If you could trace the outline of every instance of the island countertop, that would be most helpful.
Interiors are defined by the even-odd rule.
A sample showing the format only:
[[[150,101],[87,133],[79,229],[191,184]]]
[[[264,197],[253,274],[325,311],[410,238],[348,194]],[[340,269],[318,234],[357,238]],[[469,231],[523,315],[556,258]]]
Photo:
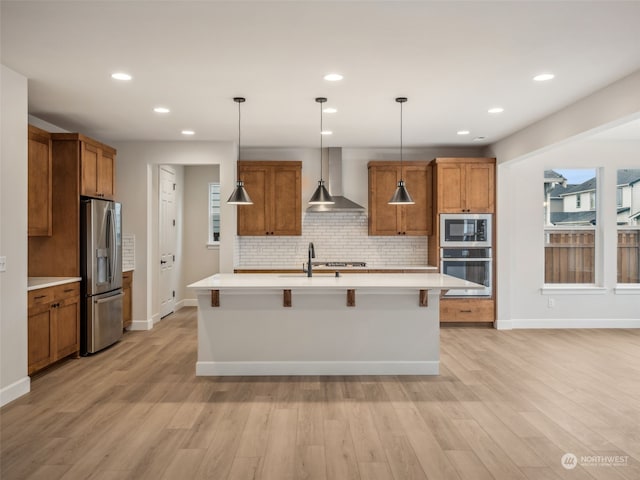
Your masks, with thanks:
[[[308,290],[347,289],[365,290],[388,289],[415,289],[419,290],[442,289],[480,289],[484,286],[439,273],[391,274],[352,274],[336,276],[332,274],[317,272],[311,278],[302,273],[274,274],[217,274],[188,285],[188,287],[197,290],[222,290],[255,289],[285,289]]]

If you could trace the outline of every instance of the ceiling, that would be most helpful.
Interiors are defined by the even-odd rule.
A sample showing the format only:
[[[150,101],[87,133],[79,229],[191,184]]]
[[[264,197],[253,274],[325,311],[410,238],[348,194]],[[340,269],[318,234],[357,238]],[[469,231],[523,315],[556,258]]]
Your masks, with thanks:
[[[640,2],[551,2],[415,1],[363,2],[176,1],[43,2],[1,1],[1,62],[29,79],[29,112],[70,131],[79,131],[104,141],[149,140],[237,140],[237,105],[231,100],[235,95],[248,98],[242,106],[242,146],[318,146],[320,109],[314,98],[325,95],[338,112],[324,115],[324,126],[334,134],[324,137],[325,146],[367,147],[393,147],[399,144],[400,107],[393,99],[401,95],[410,99],[404,106],[404,143],[408,146],[479,146],[494,142],[627,75],[640,69]],[[109,77],[115,71],[126,71],[134,77],[130,82],[119,82]],[[549,82],[532,82],[533,75],[552,71],[556,78]],[[328,83],[322,75],[335,71],[344,75],[342,82]],[[153,113],[153,106],[169,106],[170,114]],[[488,114],[488,108],[502,106],[504,113]],[[187,139],[180,131],[192,128],[196,134]],[[455,133],[464,128],[471,132],[464,137]]]

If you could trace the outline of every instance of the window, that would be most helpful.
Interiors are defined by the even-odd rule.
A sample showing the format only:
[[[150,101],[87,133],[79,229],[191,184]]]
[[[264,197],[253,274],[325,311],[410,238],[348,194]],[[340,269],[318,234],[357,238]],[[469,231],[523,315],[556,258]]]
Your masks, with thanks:
[[[545,219],[544,237],[545,259],[545,284],[596,284],[595,257],[597,236],[596,227],[596,208],[597,178],[595,169],[556,169],[545,172],[544,189]],[[583,195],[588,195],[589,210],[581,208]]]
[[[220,238],[220,183],[209,183],[209,190],[208,194],[209,202],[209,229],[208,227],[209,234],[208,243],[213,244],[219,242]]]
[[[622,207],[623,203],[623,188],[619,186],[617,187],[616,198],[616,203],[617,207]]]
[[[617,170],[617,190],[616,194],[617,206],[617,284],[640,284],[640,169]]]

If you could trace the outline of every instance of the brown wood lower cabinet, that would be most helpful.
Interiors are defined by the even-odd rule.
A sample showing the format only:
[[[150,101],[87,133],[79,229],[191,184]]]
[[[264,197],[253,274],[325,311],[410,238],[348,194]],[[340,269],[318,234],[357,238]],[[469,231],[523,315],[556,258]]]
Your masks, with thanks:
[[[443,323],[452,322],[494,322],[495,318],[495,313],[494,300],[490,298],[440,298],[440,321]]]
[[[133,271],[123,272],[123,292],[124,296],[123,303],[123,329],[131,326],[132,322],[132,293]]]
[[[33,290],[28,292],[28,371],[29,375],[69,355],[78,354],[80,345],[80,285],[78,281],[73,283]]]

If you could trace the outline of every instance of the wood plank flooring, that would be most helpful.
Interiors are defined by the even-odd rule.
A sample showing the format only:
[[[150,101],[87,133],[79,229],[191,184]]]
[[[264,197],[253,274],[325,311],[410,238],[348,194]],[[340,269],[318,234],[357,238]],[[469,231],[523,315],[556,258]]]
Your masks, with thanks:
[[[151,332],[128,332],[120,343],[95,356],[67,361],[32,380],[31,393],[0,409],[1,480],[194,479],[317,479],[321,480],[380,479],[471,479],[640,479],[640,330],[556,330],[500,331],[484,328],[443,328],[441,334],[441,375],[432,377],[195,377],[196,345],[196,309],[187,307],[159,323]],[[626,456],[625,466],[593,465],[594,456]],[[579,464],[571,470],[563,468],[561,458],[566,452],[576,454]]]

